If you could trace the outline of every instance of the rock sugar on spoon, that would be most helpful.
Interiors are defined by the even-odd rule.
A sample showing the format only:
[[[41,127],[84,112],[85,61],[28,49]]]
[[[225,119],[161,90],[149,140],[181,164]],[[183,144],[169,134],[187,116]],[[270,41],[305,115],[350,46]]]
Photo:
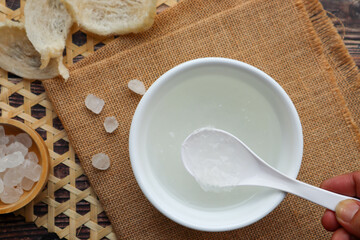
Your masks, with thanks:
[[[331,210],[335,211],[336,206],[340,201],[353,198],[324,190],[288,177],[266,163],[253,152],[242,142],[236,137],[225,131],[213,128],[202,128],[195,131],[186,138],[182,145],[181,152],[181,157],[184,165],[188,172],[192,175],[205,191],[212,191],[231,190],[231,188],[238,186],[264,186],[280,190],[291,193],[325,207]]]

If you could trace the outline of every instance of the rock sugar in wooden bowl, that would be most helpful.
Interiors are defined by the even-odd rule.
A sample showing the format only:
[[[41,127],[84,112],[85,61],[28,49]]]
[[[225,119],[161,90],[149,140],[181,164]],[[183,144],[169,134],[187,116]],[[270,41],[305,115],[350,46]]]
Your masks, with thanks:
[[[4,118],[0,118],[0,193],[0,214],[16,211],[30,202],[39,194],[47,182],[49,171],[49,153],[44,141],[35,131],[28,126],[18,121]]]

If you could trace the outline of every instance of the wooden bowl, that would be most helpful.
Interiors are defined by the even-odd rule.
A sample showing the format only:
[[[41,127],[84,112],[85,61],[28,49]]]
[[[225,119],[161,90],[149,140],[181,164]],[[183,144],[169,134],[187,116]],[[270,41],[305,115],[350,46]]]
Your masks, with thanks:
[[[31,202],[41,191],[46,184],[48,179],[50,163],[50,158],[49,153],[44,141],[36,131],[32,129],[28,126],[18,121],[10,119],[0,118],[0,124],[4,127],[6,135],[16,135],[25,132],[30,136],[33,141],[33,143],[28,152],[34,152],[37,156],[39,160],[39,163],[42,167],[42,172],[39,181],[35,183],[30,191],[25,191],[18,201],[12,204],[5,204],[0,201],[0,214],[10,213],[19,209]]]

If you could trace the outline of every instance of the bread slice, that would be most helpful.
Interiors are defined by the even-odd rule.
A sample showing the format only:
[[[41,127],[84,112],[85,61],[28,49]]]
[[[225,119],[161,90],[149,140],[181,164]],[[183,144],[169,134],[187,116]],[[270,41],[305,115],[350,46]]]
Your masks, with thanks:
[[[41,68],[45,68],[49,62],[51,58],[57,58],[62,56],[65,46],[65,42],[71,26],[73,22],[70,15],[60,0],[27,0],[24,8],[25,24],[26,33],[30,41],[41,56]]]
[[[50,59],[48,64],[44,69],[40,69],[41,61],[41,57],[27,37],[25,30],[24,24],[8,20],[0,23],[0,68],[17,75],[29,79],[47,79],[52,78],[61,74],[66,80],[69,76],[69,72],[63,64],[62,61],[62,57],[54,58]]]
[[[66,6],[76,22],[84,29],[90,32],[100,35],[109,35],[133,33],[144,31],[152,26],[156,13],[156,0],[63,0]]]

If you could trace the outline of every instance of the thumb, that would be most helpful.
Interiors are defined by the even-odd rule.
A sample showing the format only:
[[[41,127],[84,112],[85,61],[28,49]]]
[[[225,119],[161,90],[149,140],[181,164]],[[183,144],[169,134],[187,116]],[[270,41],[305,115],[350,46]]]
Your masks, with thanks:
[[[360,238],[360,202],[355,200],[344,200],[339,203],[336,208],[336,216],[337,220],[342,227],[348,232],[353,235]]]

